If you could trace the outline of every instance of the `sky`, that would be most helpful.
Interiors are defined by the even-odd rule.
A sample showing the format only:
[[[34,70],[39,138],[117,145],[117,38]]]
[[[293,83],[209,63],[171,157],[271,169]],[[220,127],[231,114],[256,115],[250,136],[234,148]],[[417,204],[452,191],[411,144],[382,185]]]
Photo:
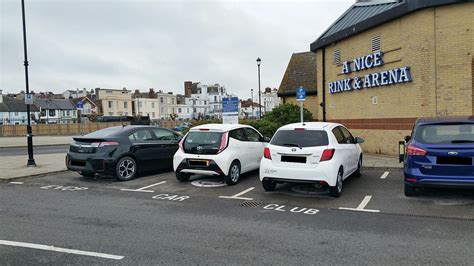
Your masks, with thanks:
[[[184,81],[200,82],[204,84],[220,84],[225,86],[228,92],[243,98],[250,98],[250,89],[258,90],[258,76],[256,58],[261,57],[261,87],[278,88],[292,53],[309,51],[309,47],[355,0],[272,1],[264,0],[257,1],[145,0],[25,0],[26,15],[30,90],[60,93],[67,89],[86,88],[90,90],[97,87],[146,91],[150,88],[184,94]],[[0,0],[0,88],[5,92],[18,92],[25,89],[21,9],[21,0]]]

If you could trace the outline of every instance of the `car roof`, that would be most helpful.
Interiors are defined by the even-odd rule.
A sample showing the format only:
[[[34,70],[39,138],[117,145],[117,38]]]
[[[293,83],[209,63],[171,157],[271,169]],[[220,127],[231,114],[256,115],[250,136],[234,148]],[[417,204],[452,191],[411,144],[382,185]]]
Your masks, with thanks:
[[[448,117],[429,117],[421,118],[417,119],[416,124],[417,125],[432,124],[453,123],[474,123],[474,116],[452,116]]]
[[[206,124],[202,125],[196,126],[190,129],[190,131],[197,131],[201,129],[208,129],[212,131],[220,131],[224,132],[233,130],[235,129],[247,127],[250,128],[250,126],[242,124]]]
[[[317,130],[321,130],[331,128],[336,126],[340,126],[342,124],[327,122],[305,122],[303,125],[300,121],[300,123],[294,123],[285,125],[279,128],[279,130],[283,129],[283,130],[287,129],[291,129],[292,130],[295,128],[301,128]]]

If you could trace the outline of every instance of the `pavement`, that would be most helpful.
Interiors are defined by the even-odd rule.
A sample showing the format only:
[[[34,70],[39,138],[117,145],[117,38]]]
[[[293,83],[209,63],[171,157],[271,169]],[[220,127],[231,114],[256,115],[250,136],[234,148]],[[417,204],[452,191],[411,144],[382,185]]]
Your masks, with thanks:
[[[70,144],[73,140],[71,139],[75,136],[33,136],[33,146],[42,146],[61,145]],[[24,137],[0,137],[0,149],[10,147],[23,147],[27,146],[27,140],[26,136]]]
[[[6,180],[13,179],[21,177],[32,176],[50,173],[67,170],[65,166],[65,153],[55,153],[51,154],[43,154],[35,155],[34,158],[37,165],[36,167],[27,167],[26,165],[28,157],[27,155],[0,156],[0,180]]]
[[[474,193],[470,190],[429,189],[418,197],[410,198],[403,196],[403,173],[401,169],[386,170],[373,168],[364,170],[360,178],[350,178],[345,181],[343,194],[339,199],[328,196],[326,191],[313,185],[291,184],[279,184],[274,192],[264,192],[256,172],[245,174],[236,186],[228,186],[217,180],[193,177],[192,182],[178,183],[172,171],[151,173],[127,182],[119,182],[110,177],[85,178],[74,172],[65,172],[21,179],[10,182],[0,182],[0,251],[2,264],[27,265],[39,264],[56,265],[114,264],[231,265],[360,265],[471,265],[474,260]]]

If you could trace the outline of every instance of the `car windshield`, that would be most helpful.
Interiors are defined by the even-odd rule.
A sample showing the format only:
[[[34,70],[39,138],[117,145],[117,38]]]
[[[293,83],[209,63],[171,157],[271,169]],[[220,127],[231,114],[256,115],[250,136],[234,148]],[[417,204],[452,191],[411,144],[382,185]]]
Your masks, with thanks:
[[[269,144],[280,146],[297,147],[301,148],[306,147],[324,146],[328,145],[328,136],[326,132],[321,130],[281,130],[277,131]]]
[[[426,144],[459,144],[474,143],[474,124],[437,124],[435,125],[427,125],[421,126],[415,130],[415,134],[414,139],[418,142]]]
[[[99,130],[88,134],[83,137],[87,138],[100,138],[109,137],[115,135],[123,129],[123,127],[122,126],[119,126],[115,127],[111,127]]]
[[[192,150],[198,147],[199,146],[203,148],[201,149],[218,149],[220,145],[221,141],[222,132],[203,132],[199,131],[197,132],[189,132],[189,133],[186,138],[184,144],[184,149],[187,150]]]

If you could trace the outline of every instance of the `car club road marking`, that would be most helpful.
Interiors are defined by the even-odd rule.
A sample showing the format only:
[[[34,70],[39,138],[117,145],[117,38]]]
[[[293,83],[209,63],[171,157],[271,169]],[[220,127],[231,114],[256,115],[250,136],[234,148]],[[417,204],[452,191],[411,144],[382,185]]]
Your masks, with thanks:
[[[288,210],[291,213],[301,213],[309,215],[313,215],[318,213],[319,211],[318,209],[304,208],[298,207],[294,207]],[[265,206],[264,205],[263,209],[268,210],[270,210],[282,212],[286,212],[285,205],[271,204],[269,204]]]
[[[20,247],[35,249],[65,253],[87,256],[103,258],[116,260],[120,260],[124,258],[124,256],[93,252],[73,249],[63,248],[47,245],[22,242],[10,241],[4,240],[0,240],[0,245]]]
[[[8,183],[13,184],[18,184],[16,185],[24,184],[24,182],[21,182],[13,181]]]
[[[251,187],[247,189],[232,196],[219,196],[219,198],[233,199],[246,200],[253,200],[253,198],[239,197],[249,192],[254,189],[255,189],[255,187]]]
[[[380,210],[369,209],[365,209],[365,208],[369,202],[371,200],[372,196],[368,195],[364,197],[364,198],[357,208],[352,208],[340,207],[337,209],[346,210],[356,211],[369,212],[380,212]]]
[[[145,192],[152,193],[156,191],[151,190],[146,190],[146,189],[156,186],[166,183],[166,181],[163,181],[147,186],[137,189],[121,189],[119,190],[124,191],[141,192]]]
[[[89,189],[86,187],[67,186],[57,185],[48,185],[46,186],[39,187],[42,189],[50,189],[54,190],[69,191],[81,191]]]
[[[380,178],[381,179],[386,179],[389,174],[388,170],[387,172],[384,172]]]

